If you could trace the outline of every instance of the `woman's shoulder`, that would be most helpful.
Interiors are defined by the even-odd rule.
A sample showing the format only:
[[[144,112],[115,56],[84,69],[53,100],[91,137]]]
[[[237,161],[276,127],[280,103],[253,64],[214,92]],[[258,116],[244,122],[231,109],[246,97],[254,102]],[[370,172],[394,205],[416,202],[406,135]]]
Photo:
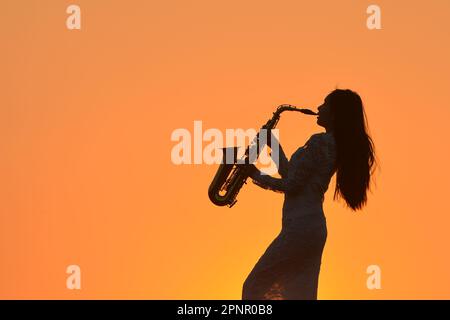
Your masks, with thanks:
[[[321,133],[316,133],[310,136],[310,137],[303,146],[299,147],[293,155],[294,156],[302,153],[306,150],[313,150],[324,149],[324,147],[335,143],[334,138],[331,133],[323,132],[319,132]]]
[[[308,144],[313,143],[319,143],[324,142],[328,143],[330,142],[334,143],[335,142],[333,133],[328,132],[322,132],[318,133],[312,134],[308,141]]]
[[[322,132],[320,133],[312,134],[305,147],[315,151],[311,151],[316,155],[317,158],[322,158],[324,157],[329,158],[333,158],[336,153],[336,143],[335,138],[333,134],[329,132]]]

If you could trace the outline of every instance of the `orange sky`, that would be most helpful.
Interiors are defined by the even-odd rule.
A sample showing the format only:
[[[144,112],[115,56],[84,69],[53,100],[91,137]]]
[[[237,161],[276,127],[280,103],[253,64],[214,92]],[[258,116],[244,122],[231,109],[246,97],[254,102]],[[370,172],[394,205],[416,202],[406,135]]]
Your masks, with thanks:
[[[203,120],[203,128],[256,128],[264,124],[278,105],[285,103],[315,108],[334,87],[355,89],[363,99],[381,166],[367,208],[355,215],[340,202],[333,202],[334,177],[323,205],[329,226],[319,286],[319,299],[450,298],[450,260],[448,256],[450,208],[447,198],[449,171],[444,169],[450,160],[449,143],[450,90],[449,1],[375,1],[382,9],[382,30],[367,30],[366,9],[373,1],[143,1],[76,0],[82,11],[82,30],[66,30],[66,8],[72,1],[3,1],[0,13],[1,58],[0,171],[3,181],[0,192],[0,298],[240,299],[243,280],[280,229],[282,196],[248,184],[239,195],[239,201],[232,209],[215,207],[208,201],[207,188],[218,166],[172,164],[170,135],[175,128],[193,129],[193,120]],[[311,134],[323,131],[311,117],[285,113],[278,126],[282,145],[289,155],[305,142]],[[382,267],[382,290],[366,289],[366,268],[373,263]],[[82,290],[65,289],[67,265],[78,264],[82,271]]]

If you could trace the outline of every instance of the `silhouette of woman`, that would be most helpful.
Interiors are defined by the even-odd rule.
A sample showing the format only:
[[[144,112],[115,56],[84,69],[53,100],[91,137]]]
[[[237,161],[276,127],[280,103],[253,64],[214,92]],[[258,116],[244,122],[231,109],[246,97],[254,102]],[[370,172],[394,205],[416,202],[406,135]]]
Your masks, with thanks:
[[[367,191],[370,187],[370,182],[375,166],[375,156],[373,142],[367,132],[367,120],[360,95],[350,90],[336,89],[326,97],[323,104],[319,106],[317,124],[325,128],[326,132],[313,134],[307,142],[294,153],[289,161],[280,145],[278,172],[282,179],[262,174],[254,165],[250,165],[251,177],[256,185],[285,194],[282,214],[282,229],[258,261],[243,284],[242,299],[249,300],[317,299],[318,280],[323,249],[327,238],[327,230],[323,207],[324,196],[332,176],[336,172],[336,186],[333,199],[343,198],[347,206],[353,211],[360,210],[367,202]]]

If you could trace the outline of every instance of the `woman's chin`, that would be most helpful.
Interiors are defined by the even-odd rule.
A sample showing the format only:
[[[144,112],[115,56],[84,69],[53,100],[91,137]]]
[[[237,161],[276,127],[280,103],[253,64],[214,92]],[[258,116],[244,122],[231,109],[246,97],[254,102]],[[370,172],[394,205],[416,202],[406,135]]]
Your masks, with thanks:
[[[323,123],[319,122],[317,122],[317,125],[326,129],[326,128]]]

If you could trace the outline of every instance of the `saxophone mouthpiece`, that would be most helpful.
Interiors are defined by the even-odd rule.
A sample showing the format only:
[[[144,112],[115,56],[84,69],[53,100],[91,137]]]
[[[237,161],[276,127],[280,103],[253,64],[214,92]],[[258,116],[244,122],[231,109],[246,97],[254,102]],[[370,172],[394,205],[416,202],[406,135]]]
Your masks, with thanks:
[[[301,112],[305,114],[312,115],[317,115],[319,114],[309,109],[300,109]]]

